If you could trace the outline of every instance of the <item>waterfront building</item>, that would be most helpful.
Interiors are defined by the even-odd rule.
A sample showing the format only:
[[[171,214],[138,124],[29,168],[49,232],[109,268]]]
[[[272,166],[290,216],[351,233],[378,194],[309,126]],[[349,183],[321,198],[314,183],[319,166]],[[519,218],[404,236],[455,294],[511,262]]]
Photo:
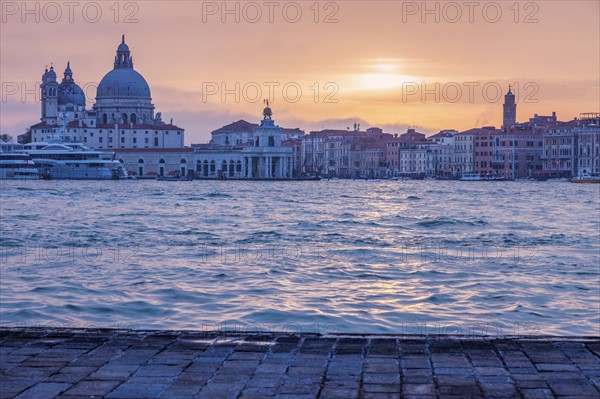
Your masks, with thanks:
[[[403,148],[400,152],[400,173],[402,176],[413,177],[420,177],[431,176],[433,172],[433,166],[434,158],[432,154],[432,147],[437,145],[436,143],[429,141],[421,141],[423,142],[418,142],[408,148]]]
[[[380,178],[386,176],[387,164],[385,160],[387,142],[380,140],[376,141],[369,141],[365,142],[364,155],[363,160],[364,162],[362,170],[363,170],[362,176],[369,178]]]
[[[294,170],[298,170],[299,150],[299,138],[282,141],[286,131],[274,123],[271,108],[267,106],[263,112],[263,120],[258,124],[241,123],[235,122],[213,132],[218,137],[205,144],[194,144],[190,147],[167,148],[163,149],[147,148],[140,149],[130,148],[115,150],[117,158],[124,163],[126,170],[131,174],[139,176],[168,176],[179,175],[197,178],[216,179],[233,178],[237,179],[270,178],[287,179],[295,176]],[[236,129],[240,132],[242,126],[250,126],[253,132],[247,136],[247,142],[231,145],[214,144],[220,142],[222,131],[231,131],[233,125],[237,125]]]
[[[383,132],[381,128],[373,127],[361,132],[359,124],[354,124],[354,130],[341,130],[329,129],[311,132],[302,139],[303,173],[324,175],[328,177],[338,177],[345,178],[366,177],[367,169],[372,173],[381,174],[380,168],[386,169],[385,158],[385,145],[378,143],[386,143],[394,137],[390,134]],[[357,152],[371,150],[370,154],[357,154]]]
[[[250,123],[242,119],[222,127],[211,132],[211,139],[209,144],[224,147],[237,145],[241,145],[247,143],[253,139],[255,130],[259,125],[254,123]],[[305,133],[298,128],[281,128],[281,138],[282,142],[292,139],[302,138]]]
[[[538,128],[531,126],[518,126],[511,128],[506,131],[500,131],[492,137],[493,149],[493,157],[492,162],[494,175],[508,179],[527,178],[536,177],[541,173],[543,165],[541,158],[543,154],[543,135],[544,129]]]
[[[479,129],[469,129],[469,130],[462,132],[456,134],[454,138],[454,177],[459,177],[466,173],[474,173],[474,151],[475,139]]]
[[[454,171],[453,165],[454,151],[454,137],[458,132],[455,130],[444,130],[428,138],[428,139],[436,143],[436,146],[432,146],[433,164],[433,171],[432,176],[439,178],[452,178]]]
[[[569,122],[558,122],[546,128],[543,138],[543,150],[541,156],[543,167],[542,175],[549,177],[572,177],[584,174],[591,174],[596,175],[600,174],[599,164],[600,160],[600,113],[585,113]]]
[[[252,134],[245,137],[248,141],[232,145],[221,145],[215,143],[222,143],[223,131],[239,132],[242,127],[251,127],[246,123],[236,123],[237,127],[233,128],[229,125],[213,132],[218,136],[209,143],[193,145],[194,151],[195,176],[203,178],[266,178],[284,179],[293,177],[293,172],[296,167],[294,160],[294,145],[284,145],[282,138],[287,137],[284,129],[276,125],[272,117],[272,111],[267,102],[267,106],[263,112],[263,119],[260,124],[252,126]],[[231,142],[243,136],[232,135]]]
[[[487,126],[476,130],[475,135],[473,161],[473,171],[481,176],[492,176],[494,171],[492,166],[494,137],[503,131],[499,130],[492,126]]]
[[[123,36],[117,50],[112,69],[101,79],[96,92],[96,101],[91,110],[86,110],[86,99],[83,91],[75,82],[70,63],[68,61],[61,84],[57,83],[57,76],[53,66],[45,70],[40,88],[41,92],[41,122],[30,127],[31,142],[41,142],[54,138],[62,127],[58,125],[59,114],[65,119],[67,128],[66,139],[83,143],[88,147],[94,149],[157,148],[179,148],[184,146],[184,129],[170,123],[163,122],[160,111],[155,114],[149,86],[144,77],[134,69],[130,50]]]
[[[193,174],[194,170],[194,149],[190,147],[184,147],[180,148],[137,148],[114,149],[116,159],[120,161],[129,175],[136,176],[189,176]]]

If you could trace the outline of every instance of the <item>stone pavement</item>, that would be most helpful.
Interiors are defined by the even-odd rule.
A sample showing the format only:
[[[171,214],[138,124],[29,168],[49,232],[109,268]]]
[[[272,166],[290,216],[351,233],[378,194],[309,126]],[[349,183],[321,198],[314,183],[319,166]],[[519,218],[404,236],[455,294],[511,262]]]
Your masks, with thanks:
[[[204,398],[268,398],[295,399],[324,398],[512,398],[600,398],[600,338],[488,338],[424,336],[380,336],[249,334],[154,331],[42,329],[4,329],[0,330],[0,398]]]

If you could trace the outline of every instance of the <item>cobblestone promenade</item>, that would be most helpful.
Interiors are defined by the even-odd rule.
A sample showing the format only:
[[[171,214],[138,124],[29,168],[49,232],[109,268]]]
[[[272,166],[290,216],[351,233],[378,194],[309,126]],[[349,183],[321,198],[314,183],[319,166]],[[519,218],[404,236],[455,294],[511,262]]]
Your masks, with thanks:
[[[207,398],[279,398],[284,399],[337,398],[341,399],[366,398],[600,398],[600,339],[580,338],[493,338],[413,336],[277,335],[212,334],[195,332],[35,329],[0,329],[1,354],[0,365],[1,378],[0,398]]]

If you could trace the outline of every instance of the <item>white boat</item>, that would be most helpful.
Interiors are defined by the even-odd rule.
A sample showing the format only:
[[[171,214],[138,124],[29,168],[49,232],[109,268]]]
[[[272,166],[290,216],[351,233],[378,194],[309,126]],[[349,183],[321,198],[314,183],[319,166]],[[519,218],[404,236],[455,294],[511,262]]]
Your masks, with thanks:
[[[79,143],[66,141],[59,139],[52,139],[47,141],[25,144],[25,150],[33,160],[41,177],[45,179],[71,179],[78,180],[86,179],[97,180],[124,179],[128,177],[127,173],[121,163],[114,159],[114,153],[109,151],[97,151],[86,147]]]
[[[600,176],[593,176],[586,173],[584,173],[580,175],[569,180],[572,183],[600,183]]]
[[[24,150],[23,144],[15,143],[12,139],[7,142],[0,140],[0,179],[11,179],[22,180],[39,179],[39,174],[34,162],[28,154]]]
[[[121,163],[116,159],[113,151],[99,151],[85,147],[82,143],[74,142],[67,136],[66,121],[65,115],[61,114],[58,119],[61,126],[57,135],[50,140],[25,144],[25,150],[33,160],[37,168],[40,177],[45,179],[94,180],[106,180],[111,179],[115,180],[128,178],[128,174]]]
[[[460,179],[462,181],[480,181],[481,179],[481,177],[479,173],[473,172],[465,172],[467,173],[463,173]]]

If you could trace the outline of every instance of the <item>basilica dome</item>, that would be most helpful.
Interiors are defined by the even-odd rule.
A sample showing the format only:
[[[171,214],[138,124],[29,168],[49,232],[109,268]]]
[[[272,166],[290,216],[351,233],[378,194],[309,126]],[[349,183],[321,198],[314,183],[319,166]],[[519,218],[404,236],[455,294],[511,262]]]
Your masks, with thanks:
[[[133,69],[128,69],[122,68],[120,69],[114,69],[105,75],[98,86],[96,98],[99,100],[105,98],[120,98],[143,99],[150,99],[151,95],[149,86],[143,76]]]

